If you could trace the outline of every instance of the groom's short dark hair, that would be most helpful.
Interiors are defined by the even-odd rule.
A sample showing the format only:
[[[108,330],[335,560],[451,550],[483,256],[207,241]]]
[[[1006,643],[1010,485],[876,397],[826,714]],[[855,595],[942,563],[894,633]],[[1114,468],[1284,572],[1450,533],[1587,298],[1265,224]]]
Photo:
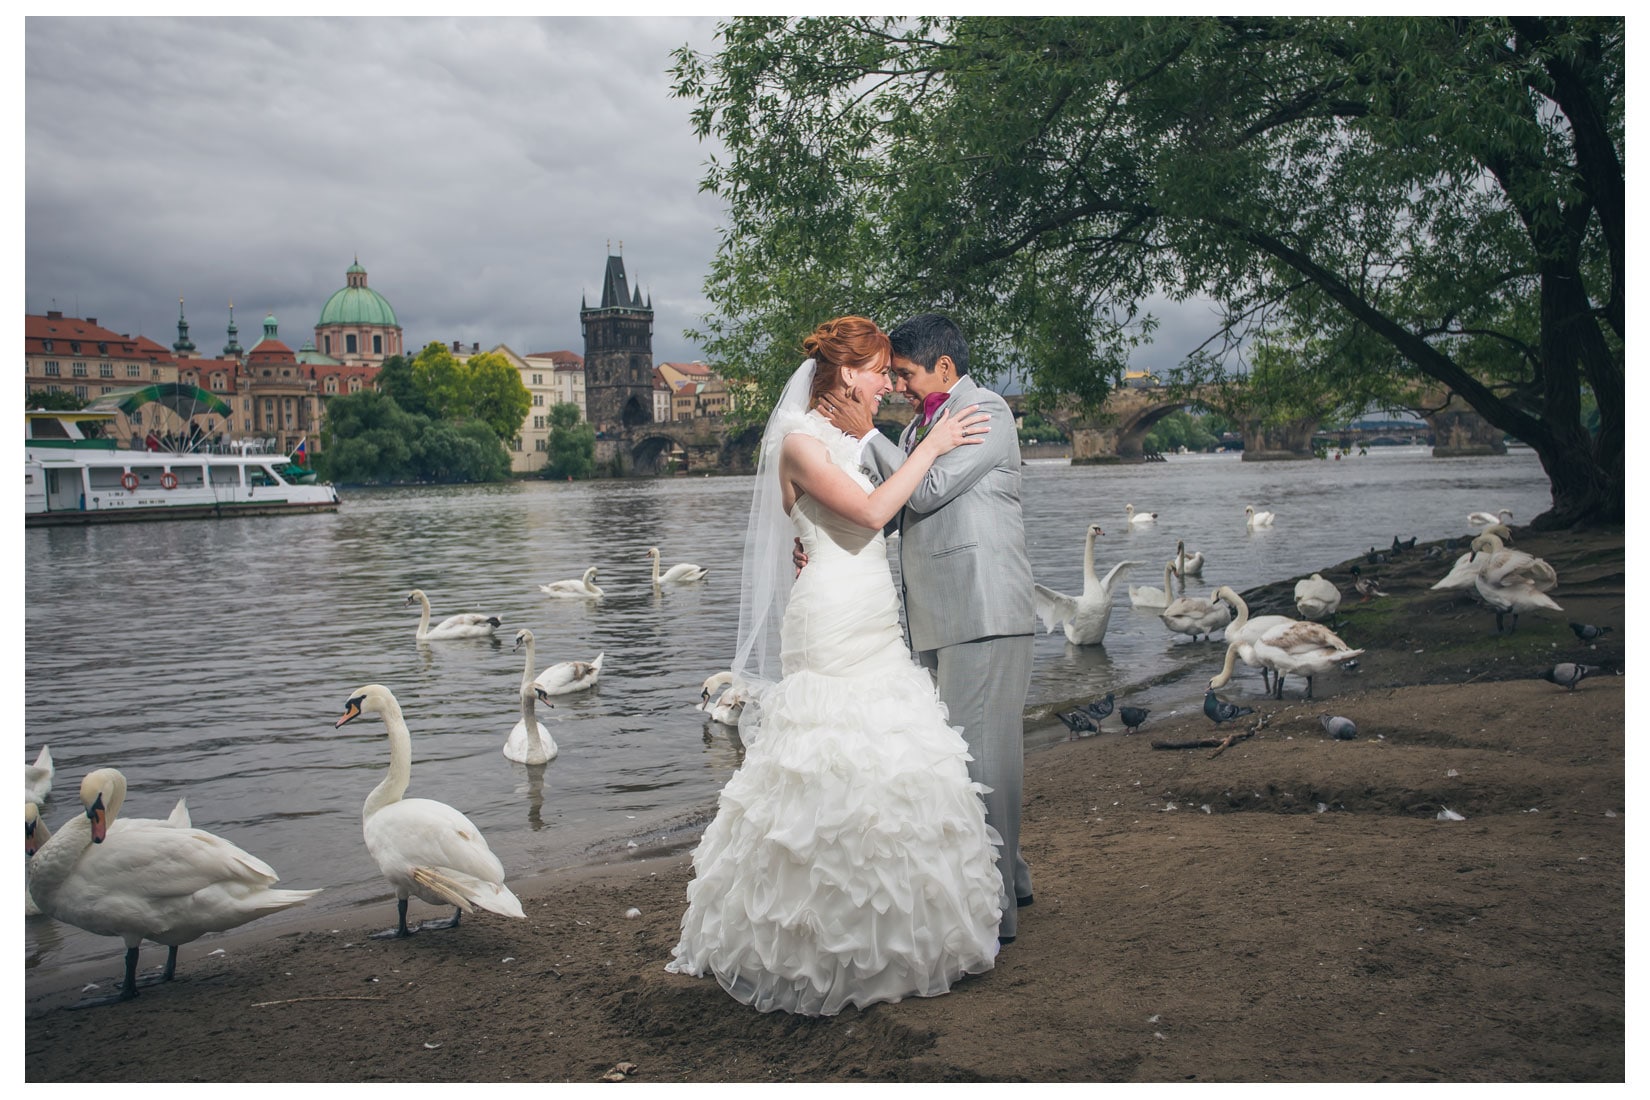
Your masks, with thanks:
[[[916,315],[900,323],[888,335],[893,356],[911,361],[931,373],[940,357],[947,356],[951,359],[959,377],[968,373],[968,347],[960,328],[949,318],[937,313],[929,312]]]

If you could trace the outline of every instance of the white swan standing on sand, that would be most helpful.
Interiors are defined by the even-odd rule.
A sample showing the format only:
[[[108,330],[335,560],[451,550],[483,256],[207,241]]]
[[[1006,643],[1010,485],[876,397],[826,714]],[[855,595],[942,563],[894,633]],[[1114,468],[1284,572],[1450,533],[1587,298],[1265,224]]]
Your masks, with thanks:
[[[1164,586],[1161,590],[1148,586],[1129,586],[1128,593],[1132,606],[1139,608],[1166,608],[1172,599],[1171,589],[1174,566],[1172,559],[1164,566]]]
[[[1267,692],[1271,692],[1271,669],[1256,658],[1253,648],[1253,642],[1268,631],[1278,626],[1298,621],[1282,615],[1265,615],[1251,618],[1247,604],[1236,591],[1222,584],[1214,593],[1214,599],[1226,601],[1235,611],[1233,619],[1226,629],[1225,638],[1229,646],[1237,645],[1238,655],[1251,667],[1260,667]]]
[[[34,764],[25,766],[25,801],[41,805],[49,798],[55,772],[53,760],[48,746],[43,746],[38,755]]]
[[[1126,508],[1126,513],[1128,517],[1128,522],[1132,525],[1141,525],[1154,523],[1158,517],[1158,512],[1143,512],[1137,513],[1132,503],[1127,503]]]
[[[1306,699],[1311,699],[1314,675],[1355,659],[1364,653],[1364,649],[1353,649],[1326,627],[1317,623],[1293,621],[1271,628],[1249,642],[1256,660],[1271,669],[1275,675],[1272,692],[1274,698],[1281,699],[1283,682],[1287,674],[1293,673],[1304,676],[1307,681]],[[1218,684],[1211,679],[1211,687],[1220,687],[1226,681],[1222,678]]]
[[[1556,572],[1548,562],[1521,551],[1505,549],[1500,539],[1493,535],[1479,535],[1471,544],[1473,554],[1484,559],[1474,578],[1474,586],[1480,598],[1495,612],[1497,633],[1501,632],[1505,614],[1513,616],[1511,630],[1516,630],[1520,612],[1538,609],[1563,610],[1545,593],[1557,585]]]
[[[52,834],[46,823],[39,815],[38,805],[30,800],[26,803],[25,824],[25,854],[28,859],[49,841]],[[164,824],[171,827],[189,829],[192,825],[185,798],[180,797]],[[29,894],[25,882],[25,916],[37,915],[41,912]],[[118,831],[132,824],[133,819],[119,819],[110,826]]]
[[[1105,534],[1099,524],[1090,524],[1086,531],[1083,564],[1083,588],[1080,596],[1074,597],[1055,591],[1040,584],[1034,584],[1034,608],[1046,631],[1051,632],[1062,624],[1067,641],[1075,645],[1091,645],[1102,644],[1112,611],[1115,582],[1124,571],[1142,562],[1124,561],[1115,564],[1102,579],[1096,575],[1094,557],[1096,536]]]
[[[86,813],[74,816],[29,861],[28,892],[42,912],[94,934],[120,937],[126,942],[125,975],[119,994],[105,1000],[128,1000],[137,995],[136,970],[140,942],[146,938],[169,947],[162,982],[173,978],[178,946],[210,932],[222,931],[306,901],[321,891],[272,889],[279,878],[269,865],[213,833],[167,822],[136,819],[122,823],[116,819],[127,789],[121,772],[105,767],[86,775],[79,792]]]
[[[547,595],[560,598],[590,599],[601,600],[604,595],[604,590],[592,582],[598,571],[597,567],[593,566],[585,570],[582,579],[554,581],[540,586],[540,591]]]
[[[422,922],[416,930],[458,927],[462,914],[478,907],[512,918],[526,919],[519,901],[504,884],[504,869],[478,829],[465,815],[445,803],[421,798],[403,798],[411,779],[411,738],[397,701],[387,687],[372,683],[354,691],[335,725],[335,729],[367,713],[381,716],[388,730],[391,760],[387,776],[369,793],[363,808],[363,834],[368,850],[396,892],[398,901],[398,928],[372,934],[375,938],[411,936],[405,917],[410,896],[438,905],[449,904],[456,908],[451,919]]]
[[[660,568],[660,550],[656,547],[650,547],[647,552],[652,561],[652,583],[655,588],[665,585],[671,585],[695,582],[703,579],[709,571],[705,568],[689,563],[680,563],[672,566],[661,575]]]
[[[1258,511],[1250,504],[1245,510],[1246,516],[1246,526],[1250,529],[1273,526],[1275,519],[1275,513],[1268,511]]]
[[[1333,583],[1315,572],[1310,578],[1305,578],[1297,582],[1294,592],[1296,608],[1305,620],[1320,620],[1333,617],[1338,610],[1341,600],[1341,593]]]
[[[519,689],[521,717],[512,729],[502,750],[504,755],[512,761],[530,765],[546,764],[558,755],[558,748],[546,727],[536,719],[537,694],[534,688],[535,651],[533,633],[523,628],[515,637],[513,648],[519,649],[525,646],[526,652],[524,668]]]
[[[416,635],[417,640],[424,641],[491,636],[494,630],[502,624],[499,616],[491,616],[478,613],[462,613],[448,617],[435,627],[430,629],[431,607],[426,594],[420,589],[414,589],[406,598],[405,605],[409,606],[416,601],[421,605],[421,616]]]

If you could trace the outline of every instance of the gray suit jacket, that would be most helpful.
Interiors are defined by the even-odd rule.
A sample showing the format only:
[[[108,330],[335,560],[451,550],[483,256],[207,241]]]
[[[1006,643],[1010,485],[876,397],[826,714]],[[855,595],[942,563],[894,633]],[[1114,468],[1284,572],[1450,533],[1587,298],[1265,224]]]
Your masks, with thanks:
[[[1033,584],[1025,543],[1020,497],[1021,461],[1014,418],[1000,395],[976,384],[966,375],[956,381],[944,406],[954,416],[973,403],[990,415],[990,430],[982,444],[958,447],[937,460],[894,522],[901,534],[899,555],[909,643],[914,651],[930,650],[986,637],[1034,633]],[[914,419],[898,446],[874,431],[866,443],[864,457],[873,474],[885,480],[906,460],[903,443],[917,427]]]

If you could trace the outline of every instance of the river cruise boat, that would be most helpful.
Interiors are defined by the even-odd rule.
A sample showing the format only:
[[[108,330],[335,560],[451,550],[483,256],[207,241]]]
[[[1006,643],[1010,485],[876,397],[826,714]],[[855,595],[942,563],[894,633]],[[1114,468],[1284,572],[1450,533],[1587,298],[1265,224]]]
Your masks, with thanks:
[[[122,449],[106,433],[120,413],[90,409],[78,411],[26,410],[25,520],[27,526],[98,523],[158,519],[185,519],[335,511],[339,505],[336,491],[331,484],[314,484],[314,474],[282,454],[218,453],[208,450]]]

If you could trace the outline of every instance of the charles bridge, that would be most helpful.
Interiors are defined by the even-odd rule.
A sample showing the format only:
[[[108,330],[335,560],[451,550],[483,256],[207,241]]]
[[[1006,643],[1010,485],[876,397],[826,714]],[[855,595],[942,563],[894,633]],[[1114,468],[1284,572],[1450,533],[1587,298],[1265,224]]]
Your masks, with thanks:
[[[681,421],[639,424],[596,441],[597,464],[620,474],[645,476],[661,472],[670,455],[679,450],[685,458],[685,472],[754,473],[754,454],[761,432],[760,424],[733,431],[724,418],[706,417]],[[1145,462],[1144,440],[1159,420],[1187,406],[1213,406],[1214,388],[1181,390],[1160,386],[1123,386],[1112,392],[1098,418],[1081,418],[1072,410],[1057,409],[1042,415],[1069,438],[1073,465]],[[1258,418],[1242,422],[1243,461],[1311,459],[1317,446],[1348,447],[1361,443],[1365,434],[1351,429],[1320,432],[1317,418],[1306,418],[1279,426],[1265,426]],[[1437,411],[1423,413],[1425,429],[1418,423],[1416,434],[1432,437],[1434,457],[1505,454],[1502,434],[1457,397]],[[891,395],[878,411],[877,427],[897,432],[911,420],[912,407],[898,395]],[[1023,414],[1023,400],[1019,394],[1006,397],[1017,417]]]

